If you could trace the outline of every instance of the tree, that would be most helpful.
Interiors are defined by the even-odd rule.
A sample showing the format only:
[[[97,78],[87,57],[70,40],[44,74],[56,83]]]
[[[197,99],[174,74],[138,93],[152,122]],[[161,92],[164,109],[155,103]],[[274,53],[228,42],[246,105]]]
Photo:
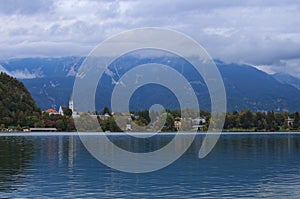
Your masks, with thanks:
[[[108,119],[100,121],[100,125],[102,129],[104,132],[107,131],[116,132],[120,132],[122,131],[118,126],[113,117],[109,117]]]
[[[65,131],[66,127],[64,122],[61,118],[60,120],[57,120],[56,123],[56,128],[61,131]]]
[[[68,107],[64,107],[63,110],[64,115],[68,116],[69,117],[73,116],[72,115],[72,110],[69,108]]]
[[[267,130],[270,131],[275,131],[275,118],[274,111],[269,112],[271,111],[267,112],[266,118],[267,124]]]
[[[105,106],[101,113],[103,115],[107,113],[107,114],[111,115],[110,109],[109,108]]]
[[[300,117],[299,119],[299,114],[300,113],[296,112],[294,114],[294,122],[293,127],[294,129],[298,129],[299,127],[299,123]]]
[[[254,117],[251,111],[249,110],[244,110],[240,112],[240,120],[242,128],[246,129],[250,129],[250,128],[254,127]]]
[[[258,120],[257,125],[257,129],[260,130],[266,130],[267,128],[267,122],[265,118],[261,118],[263,119]]]
[[[175,127],[174,126],[174,121],[175,121],[174,117],[171,113],[167,113],[166,116],[166,121],[163,129],[166,131],[176,131]]]

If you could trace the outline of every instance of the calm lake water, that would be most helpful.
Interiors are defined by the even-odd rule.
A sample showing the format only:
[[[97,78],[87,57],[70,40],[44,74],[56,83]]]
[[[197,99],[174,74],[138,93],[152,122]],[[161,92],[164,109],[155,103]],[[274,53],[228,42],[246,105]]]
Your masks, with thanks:
[[[64,134],[60,135],[42,135],[34,134],[30,136],[6,136],[2,134],[0,138],[0,198],[83,198],[197,198],[286,198],[296,198],[300,196],[300,134],[255,134],[222,134],[217,144],[211,153],[203,159],[198,159],[198,151],[204,136],[198,134],[193,144],[183,156],[168,167],[152,173],[138,174],[123,173],[110,168],[97,161],[85,148],[77,135]],[[163,135],[155,139],[156,144],[143,143],[144,150],[149,150],[158,143],[168,143],[173,136]],[[125,145],[133,140],[116,136],[112,138],[121,145]]]

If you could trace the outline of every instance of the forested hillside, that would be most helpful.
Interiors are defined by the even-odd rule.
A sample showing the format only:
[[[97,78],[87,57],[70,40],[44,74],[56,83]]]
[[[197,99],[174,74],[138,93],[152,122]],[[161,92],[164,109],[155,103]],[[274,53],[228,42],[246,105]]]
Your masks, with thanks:
[[[36,126],[40,126],[41,120],[41,110],[36,105],[30,94],[23,84],[23,83],[19,82],[16,78],[11,77],[5,73],[1,72],[0,75],[0,124],[2,128],[6,127],[10,125],[29,126],[31,127]]]

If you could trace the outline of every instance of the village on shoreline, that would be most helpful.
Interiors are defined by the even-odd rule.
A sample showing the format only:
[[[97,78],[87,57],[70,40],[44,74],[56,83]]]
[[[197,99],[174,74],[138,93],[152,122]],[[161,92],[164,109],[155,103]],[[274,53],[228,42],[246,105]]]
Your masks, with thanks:
[[[74,132],[79,130],[75,128],[74,120],[78,123],[87,121],[87,118],[98,121],[100,127],[96,129],[92,129],[84,128],[85,124],[79,126],[83,129],[79,129],[80,132],[98,131],[101,132],[121,132],[125,131],[134,132],[146,132],[144,127],[148,125],[154,117],[157,122],[150,125],[153,125],[148,128],[149,132],[154,129],[163,132],[192,131],[207,132],[211,118],[209,111],[200,111],[201,118],[195,110],[190,109],[184,110],[186,115],[191,116],[187,118],[181,118],[181,110],[167,110],[162,119],[159,112],[145,110],[141,111],[132,112],[122,125],[122,127],[118,127],[113,117],[117,114],[125,116],[129,115],[125,113],[111,113],[109,109],[106,106],[100,114],[96,111],[84,113],[79,113],[74,107],[74,103],[71,96],[67,107],[63,106],[59,107],[58,111],[53,108],[49,108],[41,113],[44,125],[31,127],[29,126],[11,125],[5,128],[2,124],[0,130],[2,132]],[[299,113],[275,112],[271,111],[267,112],[253,112],[249,110],[243,110],[239,112],[227,113],[224,125],[223,132],[295,132],[300,131]],[[165,124],[155,124],[160,122],[158,121],[165,121]]]

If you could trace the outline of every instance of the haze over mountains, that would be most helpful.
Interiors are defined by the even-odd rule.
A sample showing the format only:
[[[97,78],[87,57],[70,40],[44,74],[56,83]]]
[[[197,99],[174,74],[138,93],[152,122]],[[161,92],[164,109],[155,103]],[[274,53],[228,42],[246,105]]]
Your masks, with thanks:
[[[216,60],[217,67],[222,75],[227,95],[227,107],[228,111],[237,111],[245,109],[249,109],[255,111],[300,111],[300,79],[286,74],[278,74],[270,75],[249,65],[229,64]],[[84,58],[80,57],[65,57],[61,58],[35,58],[13,59],[0,62],[0,70],[16,77],[23,82],[30,92],[36,103],[43,110],[52,107],[58,109],[59,105],[67,105],[72,92],[74,79],[75,79],[76,73]],[[110,106],[110,101],[111,93],[120,76],[134,66],[146,63],[159,63],[168,65],[181,72],[191,84],[195,91],[199,100],[201,109],[210,110],[210,100],[207,88],[202,78],[190,67],[186,61],[175,57],[161,57],[145,58],[130,56],[125,58],[119,59],[114,63],[114,67],[110,67],[99,83],[96,95],[96,107],[99,111],[105,106]],[[132,97],[130,107],[135,110],[148,108],[154,103],[160,103],[171,109],[179,108],[178,103],[170,91],[167,89],[157,85],[149,85],[137,90]]]

